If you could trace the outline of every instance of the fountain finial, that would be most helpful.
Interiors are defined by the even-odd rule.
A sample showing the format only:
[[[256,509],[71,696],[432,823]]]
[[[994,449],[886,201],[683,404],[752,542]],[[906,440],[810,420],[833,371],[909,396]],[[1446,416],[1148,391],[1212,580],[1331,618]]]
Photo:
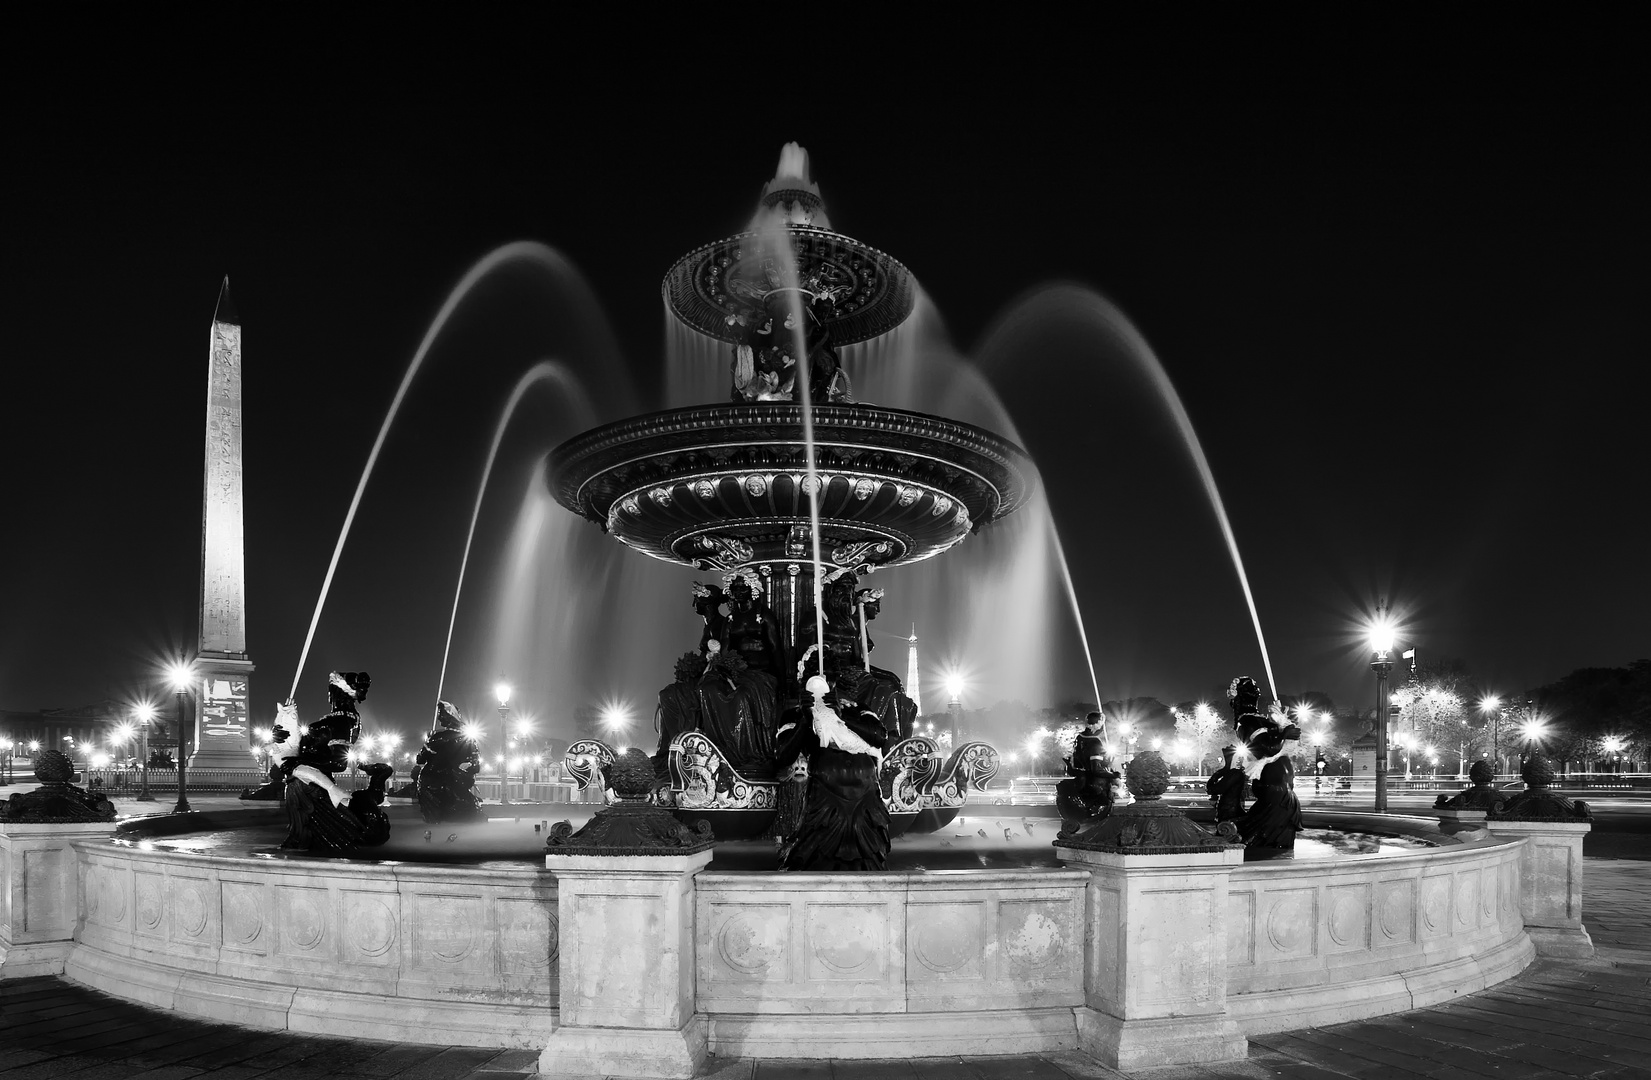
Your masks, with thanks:
[[[782,147],[775,176],[765,184],[751,229],[757,231],[778,226],[797,225],[831,229],[819,187],[810,177],[808,151],[796,142],[789,142]]]
[[[809,185],[808,164],[808,151],[798,143],[793,141],[785,144],[781,150],[775,180],[795,178],[805,186]]]

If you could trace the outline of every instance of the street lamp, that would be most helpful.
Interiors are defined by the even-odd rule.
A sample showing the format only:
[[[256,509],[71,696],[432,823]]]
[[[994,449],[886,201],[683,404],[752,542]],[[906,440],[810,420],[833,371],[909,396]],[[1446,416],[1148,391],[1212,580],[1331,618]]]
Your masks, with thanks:
[[[495,687],[495,691],[501,723],[501,749],[507,748],[509,743],[508,723],[509,705],[512,689],[508,683],[501,680]],[[502,753],[499,758],[501,784],[500,801],[502,805],[508,805],[510,801],[508,797],[508,773]]]
[[[943,681],[948,695],[947,711],[952,745],[957,746],[960,732],[961,710],[961,695],[964,689],[965,682],[960,672],[955,669],[946,674]]]
[[[1369,627],[1369,642],[1373,655],[1371,666],[1377,677],[1377,712],[1375,728],[1376,741],[1374,810],[1380,814],[1388,810],[1388,679],[1393,666],[1390,655],[1394,645],[1395,633],[1391,622],[1384,609],[1379,607],[1376,618]]]
[[[1602,739],[1602,748],[1609,764],[1615,756],[1615,767],[1613,771],[1617,773],[1621,773],[1621,755],[1627,744],[1627,740],[1620,736],[1607,736]]]
[[[1500,724],[1502,717],[1500,707],[1501,701],[1498,695],[1487,695],[1480,700],[1478,706],[1481,712],[1488,715],[1487,723],[1492,724],[1493,734],[1493,756],[1495,770],[1499,773],[1503,770],[1499,752],[1499,744]]]
[[[173,813],[184,813],[192,811],[187,799],[186,772],[187,750],[184,726],[184,700],[193,680],[193,671],[186,663],[179,663],[170,668],[170,677],[176,696],[176,713],[178,748],[177,770],[178,774],[178,799]]]

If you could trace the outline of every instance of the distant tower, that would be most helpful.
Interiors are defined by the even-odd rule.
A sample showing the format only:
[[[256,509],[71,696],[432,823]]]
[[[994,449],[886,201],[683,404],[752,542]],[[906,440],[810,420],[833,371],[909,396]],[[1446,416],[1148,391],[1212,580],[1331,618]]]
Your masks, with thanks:
[[[210,336],[204,477],[197,700],[194,749],[190,767],[255,768],[249,733],[249,676],[255,668],[247,655],[243,521],[241,326],[232,304],[226,276],[217,303]]]
[[[914,623],[909,641],[908,660],[908,669],[905,685],[905,692],[917,708],[917,715],[922,715],[922,707],[919,684],[919,676],[917,638]]]

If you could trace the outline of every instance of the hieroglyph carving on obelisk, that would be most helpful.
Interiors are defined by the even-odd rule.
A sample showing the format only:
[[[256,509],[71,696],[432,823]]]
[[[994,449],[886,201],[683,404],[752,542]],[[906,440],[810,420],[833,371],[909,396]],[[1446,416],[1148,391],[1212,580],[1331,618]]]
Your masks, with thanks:
[[[198,766],[244,768],[253,765],[248,733],[249,723],[248,679],[254,667],[247,656],[243,523],[242,386],[241,327],[233,307],[225,278],[211,328],[205,446],[198,672],[200,680],[193,764]]]

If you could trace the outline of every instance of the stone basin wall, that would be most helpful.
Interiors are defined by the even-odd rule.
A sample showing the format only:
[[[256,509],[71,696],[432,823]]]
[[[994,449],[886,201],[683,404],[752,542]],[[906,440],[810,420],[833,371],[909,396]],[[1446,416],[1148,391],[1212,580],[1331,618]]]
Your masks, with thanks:
[[[1084,1004],[1085,871],[1030,867],[1022,870],[839,874],[700,873],[695,880],[696,1008],[708,1017],[710,1050],[720,1056],[807,1057],[901,1057],[972,1053],[1017,1053],[1077,1046],[1073,1008]]]
[[[1397,856],[1245,864],[1232,870],[1228,888],[1226,930],[1228,1011],[1246,1035],[1319,1025],[1419,1008],[1491,985],[1522,971],[1535,955],[1520,912],[1521,850],[1519,843],[1489,839]]]
[[[78,842],[81,922],[65,967],[69,977],[120,997],[232,1023],[338,1035],[460,1045],[541,1047],[554,1024],[557,989],[557,890],[553,876],[533,868],[501,870],[443,865],[193,855],[100,842]]]
[[[1131,1023],[1121,988],[1148,987],[1153,1001],[1189,1000],[1245,1035],[1403,1011],[1483,988],[1523,970],[1535,954],[1521,915],[1523,838],[1490,838],[1398,855],[1176,868],[1144,856],[1141,867],[1087,866],[849,875],[687,871],[680,944],[687,1039],[720,1056],[899,1057],[1089,1049],[1085,1034],[1109,1008]],[[605,905],[562,911],[555,870],[189,854],[84,838],[73,842],[62,897],[79,906],[62,968],[69,977],[112,994],[198,1016],[261,1027],[440,1044],[544,1047],[559,1022],[558,983],[574,977],[599,997],[619,984],[581,968],[587,947],[621,934],[641,939],[641,957],[622,983],[653,986],[662,956],[651,921],[631,926]],[[1172,887],[1206,899],[1212,917],[1195,926],[1177,918],[1145,936],[1103,904],[1111,884],[1140,871],[1143,903]],[[560,919],[582,919],[579,956],[559,952]],[[1171,1028],[1186,1021],[1176,1006],[1163,1005]],[[629,1037],[596,1027],[595,1042]],[[1168,959],[1151,959],[1164,932]]]

